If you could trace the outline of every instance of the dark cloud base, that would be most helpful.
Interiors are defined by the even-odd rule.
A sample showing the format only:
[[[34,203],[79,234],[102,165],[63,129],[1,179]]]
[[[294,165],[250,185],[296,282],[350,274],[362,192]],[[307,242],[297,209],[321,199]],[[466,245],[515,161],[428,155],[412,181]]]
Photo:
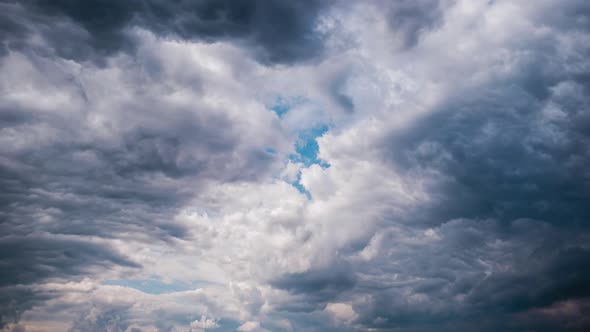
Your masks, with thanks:
[[[263,1],[224,0],[172,1],[124,1],[96,0],[84,2],[65,0],[52,1],[38,0],[30,0],[19,2],[3,1],[3,31],[1,35],[4,54],[10,49],[21,49],[26,46],[26,39],[33,34],[41,34],[51,45],[53,51],[58,56],[79,61],[91,60],[96,63],[103,63],[104,57],[120,52],[133,52],[137,42],[129,35],[129,29],[136,27],[147,29],[158,35],[178,39],[207,41],[232,40],[246,45],[261,62],[272,64],[287,64],[311,59],[321,54],[323,46],[323,36],[314,29],[319,14],[331,1],[306,0],[294,2],[277,0]]]

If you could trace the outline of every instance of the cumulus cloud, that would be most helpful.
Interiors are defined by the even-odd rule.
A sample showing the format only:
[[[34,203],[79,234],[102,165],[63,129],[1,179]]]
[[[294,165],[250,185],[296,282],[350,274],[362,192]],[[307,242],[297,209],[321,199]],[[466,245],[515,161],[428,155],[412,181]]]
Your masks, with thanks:
[[[338,303],[327,303],[325,310],[331,314],[337,319],[346,322],[354,321],[358,316],[353,309],[350,304]]]
[[[278,1],[0,1],[0,266],[0,331],[584,331],[589,329],[590,231],[589,227],[590,161],[589,8],[585,1],[544,0],[533,3],[505,1]]]
[[[207,318],[204,316],[202,316],[201,319],[193,321],[191,324],[191,329],[198,331],[202,331],[208,329],[213,329],[219,327],[219,326],[215,320],[211,318]]]

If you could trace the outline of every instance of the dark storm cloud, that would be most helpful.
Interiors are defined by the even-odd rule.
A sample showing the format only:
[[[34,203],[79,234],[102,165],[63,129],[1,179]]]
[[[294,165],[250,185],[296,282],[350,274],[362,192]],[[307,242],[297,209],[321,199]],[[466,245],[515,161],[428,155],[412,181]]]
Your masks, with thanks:
[[[28,29],[19,20],[17,12],[16,4],[13,4],[5,2],[0,2],[0,24],[0,41],[3,41],[0,45],[0,55],[4,55],[8,50],[8,48],[16,46],[28,35]]]
[[[24,286],[12,286],[8,287],[0,287],[0,329],[5,327],[9,324],[13,324],[18,322],[23,312],[31,308],[35,305],[51,299],[53,297],[46,294],[41,294],[30,289]],[[15,331],[19,331],[17,328]]]
[[[107,246],[75,238],[55,237],[50,234],[43,235],[13,236],[3,237],[0,241],[1,252],[0,256],[3,266],[0,276],[0,287],[5,287],[10,285],[19,284],[25,285],[41,281],[50,278],[64,278],[84,274],[90,267],[116,265],[135,268],[139,266]]]
[[[356,278],[352,271],[350,266],[344,263],[335,264],[329,268],[318,270],[310,270],[305,272],[289,274],[281,276],[272,282],[272,285],[277,288],[286,290],[294,294],[302,294],[306,296],[306,301],[319,302],[315,304],[323,304],[338,297],[342,293],[352,289],[356,283]],[[306,309],[311,310],[315,305],[307,302]]]
[[[584,203],[590,198],[590,178],[586,167],[590,162],[590,84],[588,66],[589,48],[582,45],[565,56],[555,38],[536,38],[519,42],[514,52],[527,50],[528,56],[520,60],[507,76],[459,93],[448,99],[433,112],[402,132],[392,135],[384,153],[403,166],[407,172],[433,170],[439,174],[440,183],[433,191],[440,200],[435,212],[424,217],[435,223],[455,218],[496,218],[509,221],[519,218],[532,218],[561,224],[565,227],[589,226],[590,214]],[[588,9],[585,1],[571,1],[558,8],[553,4],[536,13],[534,23],[538,26],[550,27],[558,32],[576,31],[589,33],[590,26],[583,24],[578,15]],[[439,216],[434,222],[430,216]]]
[[[437,230],[434,242],[444,246],[406,251],[395,246],[396,236],[387,236],[382,245],[394,252],[389,259],[382,257],[361,272],[374,276],[369,283],[359,283],[357,290],[367,287],[373,299],[371,309],[360,313],[359,322],[368,327],[414,331],[444,330],[487,331],[520,331],[525,330],[560,331],[563,313],[552,315],[552,308],[568,303],[572,309],[567,315],[574,323],[566,330],[585,331],[590,325],[582,318],[588,314],[588,306],[583,304],[590,297],[588,235],[590,224],[590,179],[587,166],[590,162],[590,98],[587,69],[589,50],[581,46],[573,56],[564,59],[552,40],[537,40],[523,45],[532,54],[513,69],[510,75],[454,96],[441,105],[438,110],[421,119],[413,126],[392,135],[384,147],[384,154],[408,176],[434,174],[435,182],[429,189],[431,202],[400,218],[415,232],[432,227]],[[578,21],[565,28],[562,16],[544,13],[543,24],[556,24],[557,29],[582,29]],[[403,275],[407,278],[393,284],[379,280],[382,275]],[[448,221],[468,217],[471,221]],[[543,318],[537,321],[529,317]]]
[[[588,238],[539,221],[529,220],[516,220],[508,226],[496,221],[454,220],[436,228],[436,238],[424,238],[413,246],[400,247],[399,243],[420,232],[405,230],[387,231],[380,244],[381,252],[386,253],[365,264],[356,265],[356,269],[364,276],[363,281],[358,282],[352,294],[370,295],[371,301],[355,308],[359,314],[358,323],[368,328],[397,329],[412,331],[452,331],[458,329],[469,331],[516,331],[534,329],[543,325],[529,320],[525,322],[521,317],[527,317],[531,311],[543,310],[564,301],[584,301],[588,296],[588,262],[590,252],[582,246]],[[580,312],[570,314],[572,319],[579,320],[588,312],[580,305]],[[555,323],[561,318],[546,315],[543,321]],[[575,330],[582,331],[586,328],[582,326]],[[546,329],[553,332],[560,329]]]
[[[1,3],[4,9],[2,41],[4,49],[19,48],[25,36],[38,33],[44,37],[58,55],[69,59],[102,61],[104,57],[120,51],[132,51],[136,42],[130,37],[128,29],[132,27],[146,28],[158,35],[189,40],[202,40],[210,42],[221,40],[230,40],[239,42],[251,49],[259,60],[266,63],[289,63],[313,58],[321,53],[323,48],[323,36],[314,29],[320,12],[332,1],[311,0],[299,1],[268,0],[254,1],[239,0],[159,1],[125,1],[95,0],[82,2],[67,0],[50,1],[31,0],[17,3]]]
[[[18,322],[21,314],[35,305],[56,297],[56,294],[34,291],[29,286],[41,283],[55,281],[71,281],[78,280],[98,269],[117,267],[136,269],[140,266],[106,244],[102,243],[94,243],[93,241],[78,237],[55,236],[49,233],[31,234],[24,236],[15,236],[3,231],[4,236],[0,240],[0,300],[0,328],[4,328],[5,324]]]
[[[469,297],[470,301],[476,305],[483,305],[483,309],[494,310],[504,310],[510,312],[515,312],[538,307],[546,307],[563,300],[583,299],[590,296],[590,251],[580,247],[560,248],[542,247],[530,255],[527,262],[522,262],[526,269],[494,274],[481,283]]]
[[[509,221],[522,217],[539,219],[571,226],[575,225],[588,226],[590,215],[585,203],[590,197],[590,181],[586,167],[590,161],[590,155],[587,148],[590,144],[590,119],[588,110],[590,86],[587,81],[577,75],[560,72],[561,77],[542,73],[543,62],[538,62],[522,76],[473,91],[469,97],[459,97],[445,105],[442,110],[423,120],[403,134],[396,137],[396,147],[391,149],[397,161],[410,170],[431,169],[440,173],[440,185],[434,191],[441,200],[433,216],[438,216],[436,220],[425,217],[434,223],[454,218],[497,218]]]

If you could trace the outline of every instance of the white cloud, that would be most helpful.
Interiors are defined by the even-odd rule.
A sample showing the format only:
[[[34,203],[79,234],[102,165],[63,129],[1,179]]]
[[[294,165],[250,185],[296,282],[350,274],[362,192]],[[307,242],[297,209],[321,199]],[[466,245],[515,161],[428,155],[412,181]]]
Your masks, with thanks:
[[[191,328],[194,329],[198,329],[195,331],[200,331],[208,329],[213,329],[219,327],[216,320],[212,319],[213,318],[208,318],[204,316],[201,316],[200,320],[196,320],[191,323]]]
[[[331,314],[336,319],[346,323],[350,323],[359,317],[350,304],[342,303],[328,303],[324,310]]]
[[[267,331],[267,330],[260,327],[260,323],[258,322],[252,321],[248,321],[237,328],[237,331],[250,332],[258,332]]]

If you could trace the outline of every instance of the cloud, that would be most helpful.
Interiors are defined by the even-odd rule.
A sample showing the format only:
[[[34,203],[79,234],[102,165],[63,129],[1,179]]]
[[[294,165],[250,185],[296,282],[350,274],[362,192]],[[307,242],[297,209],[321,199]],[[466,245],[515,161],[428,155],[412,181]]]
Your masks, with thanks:
[[[351,306],[352,305],[341,303],[328,303],[324,310],[328,312],[333,315],[337,319],[346,322],[354,321],[358,317]]]
[[[439,25],[443,24],[444,7],[446,7],[445,1],[435,0],[428,0],[424,1],[402,1],[391,3],[380,3],[379,5],[388,8],[387,20],[391,29],[394,34],[400,36],[402,47],[407,48],[415,46],[418,42],[421,34],[425,33]]]
[[[587,166],[590,162],[587,5],[583,1],[520,3],[505,1],[413,1],[348,3],[343,1],[204,1],[50,2],[32,1],[0,3],[0,186],[0,330],[5,331],[394,331],[588,331],[590,261]]]
[[[116,1],[102,0],[81,4],[70,1],[45,2],[32,0],[19,3],[6,3],[2,5],[7,11],[6,24],[7,32],[3,39],[4,53],[8,49],[22,47],[25,39],[39,33],[47,41],[52,52],[64,58],[75,60],[91,60],[103,64],[103,57],[122,52],[133,52],[139,42],[130,35],[129,29],[136,27],[147,29],[158,35],[176,39],[212,42],[222,40],[232,40],[243,44],[252,51],[259,60],[266,63],[289,63],[313,58],[322,53],[324,36],[316,28],[318,17],[330,1],[318,1],[312,0],[294,3],[287,1],[220,1],[200,0],[195,2],[177,1],[171,3],[159,1],[127,1],[123,3]],[[57,22],[52,29],[48,26],[53,22]]]
[[[200,320],[195,320],[195,321],[191,323],[191,328],[204,329],[202,330],[215,328],[219,327],[215,320],[210,318],[206,318],[205,316],[202,316]]]
[[[241,325],[237,330],[240,331],[260,331],[260,325],[258,322],[250,321]]]
[[[237,100],[227,100],[228,106],[215,105],[215,98],[206,102],[201,90],[190,90],[176,95],[171,89],[167,97],[150,93],[150,89],[166,89],[165,85],[178,74],[169,66],[160,66],[157,74],[161,81],[143,80],[143,69],[155,75],[150,66],[139,68],[119,62],[108,67],[89,67],[88,76],[77,73],[78,64],[57,59],[14,53],[3,58],[2,107],[9,111],[3,120],[2,142],[7,146],[1,157],[2,181],[6,189],[1,195],[3,246],[11,252],[2,258],[4,265],[1,284],[10,295],[14,285],[33,285],[51,280],[73,280],[95,273],[97,278],[110,279],[106,275],[126,268],[137,271],[141,266],[143,244],[139,246],[138,256],[131,258],[126,245],[130,243],[172,243],[187,236],[187,226],[173,220],[177,210],[193,194],[192,188],[204,188],[216,182],[252,181],[282,164],[263,150],[271,145],[283,151],[281,128],[254,129],[249,122],[272,123],[274,118],[261,107],[251,106],[252,114],[243,113],[247,108]],[[10,308],[28,307],[37,295],[26,289],[11,296]],[[180,51],[179,59],[188,58],[195,48],[177,48],[177,42],[156,45],[168,47],[170,51]],[[142,53],[146,59],[160,51],[147,41]],[[200,67],[203,72],[182,73],[193,78],[215,69]],[[165,64],[156,58],[149,58],[151,64]],[[235,111],[245,115],[239,119],[230,114]],[[140,97],[150,95],[156,97],[149,100]],[[253,139],[240,141],[250,135]]]
[[[278,288],[287,290],[296,294],[308,294],[320,301],[326,301],[336,297],[341,292],[351,289],[356,283],[355,277],[348,270],[344,264],[338,264],[335,268],[331,268],[321,271],[314,271],[312,270],[301,273],[294,273],[283,276],[274,281],[273,286]]]

